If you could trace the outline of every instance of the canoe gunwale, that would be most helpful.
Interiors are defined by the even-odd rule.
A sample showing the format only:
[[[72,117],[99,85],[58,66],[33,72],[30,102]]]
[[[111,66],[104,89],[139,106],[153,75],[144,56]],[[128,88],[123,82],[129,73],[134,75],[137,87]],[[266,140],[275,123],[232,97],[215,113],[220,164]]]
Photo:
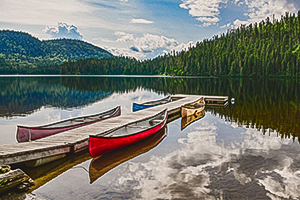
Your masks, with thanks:
[[[57,129],[66,128],[74,126],[83,124],[87,124],[91,122],[97,122],[97,121],[105,119],[110,117],[117,113],[120,108],[121,110],[121,106],[119,105],[109,110],[96,114],[89,115],[76,117],[75,118],[71,118],[59,121],[52,123],[47,124],[38,126],[32,126],[21,125],[17,125],[17,128],[23,128],[37,130],[35,129],[46,130],[52,130]],[[109,113],[112,112],[111,114],[106,117],[102,118],[99,117],[99,119],[86,122],[75,124],[69,125],[67,126],[55,127],[49,128],[45,126],[49,126],[54,125],[78,119],[91,117],[101,115],[105,116],[105,114]]]
[[[156,127],[160,126],[164,123],[166,123],[167,113],[167,108],[162,111],[158,113],[155,115],[151,116],[147,118],[132,122],[125,124],[124,125],[117,128],[112,129],[105,132],[100,135],[90,135],[89,137],[99,138],[112,139],[122,138],[131,136],[136,135],[141,133],[152,129]],[[106,135],[115,131],[140,122],[150,120],[148,119],[154,118],[160,115],[165,112],[164,118],[158,123],[152,126],[150,126],[146,129],[144,129],[140,131],[134,132],[131,134],[116,136],[110,137],[112,136],[106,136]]]
[[[201,104],[196,106],[192,105],[183,105],[182,107],[189,109],[197,109],[203,107],[205,107],[205,104]]]
[[[172,99],[172,97],[170,96],[168,96],[162,99],[151,101],[146,102],[142,103],[132,103],[140,106],[150,106],[159,105],[170,102]],[[155,103],[160,103],[158,104]]]
[[[182,107],[189,108],[191,108],[188,106],[193,106],[193,104],[197,104],[195,103],[199,104],[201,105],[194,106],[194,108],[198,108],[202,107],[206,105],[205,101],[203,97],[200,98],[193,102],[182,105]],[[204,102],[203,103],[196,103],[198,102],[201,100],[202,98]],[[191,109],[193,109],[192,107]]]

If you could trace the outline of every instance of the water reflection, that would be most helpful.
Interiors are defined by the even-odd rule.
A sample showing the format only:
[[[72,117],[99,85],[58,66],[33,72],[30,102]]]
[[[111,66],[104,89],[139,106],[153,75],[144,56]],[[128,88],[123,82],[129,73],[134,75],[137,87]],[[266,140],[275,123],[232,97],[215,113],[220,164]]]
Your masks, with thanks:
[[[195,114],[187,116],[181,118],[181,131],[187,127],[189,125],[194,122],[195,122],[200,119],[204,117],[205,115],[205,110],[204,109],[197,112],[195,112]]]
[[[60,83],[62,83],[62,79],[58,77],[0,77],[0,117],[4,117],[21,116],[30,114],[39,109],[43,107],[56,107],[65,109],[70,108],[82,107],[100,100],[107,97],[113,93],[110,91],[98,91],[80,90],[70,87],[65,87]]]
[[[17,165],[13,167],[18,168],[20,168],[34,180],[35,184],[32,188],[31,186],[31,191],[34,191],[48,182],[54,179],[58,176],[67,171],[88,160],[91,160],[92,158],[89,153],[88,150],[87,150],[80,153],[73,155],[69,155],[66,157],[56,161],[43,165],[34,168],[28,167],[24,165]]]
[[[234,123],[230,124],[209,114],[205,118],[205,120],[201,120],[185,129],[186,137],[182,137],[177,140],[180,144],[179,148],[169,153],[162,155],[153,155],[148,161],[142,162],[137,161],[129,162],[121,169],[122,173],[112,177],[109,183],[102,182],[101,188],[96,195],[104,197],[111,193],[117,198],[122,192],[125,197],[129,197],[132,199],[298,199],[300,196],[300,169],[299,144],[295,143],[291,140],[283,140],[275,135],[265,136],[260,132],[254,129],[248,129],[236,127]]]

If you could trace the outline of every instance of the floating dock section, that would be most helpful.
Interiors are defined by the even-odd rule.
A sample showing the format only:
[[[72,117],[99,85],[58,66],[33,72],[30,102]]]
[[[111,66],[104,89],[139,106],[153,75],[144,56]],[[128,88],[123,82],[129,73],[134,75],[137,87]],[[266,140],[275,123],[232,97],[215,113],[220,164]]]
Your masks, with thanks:
[[[0,164],[16,164],[25,162],[26,165],[33,167],[53,161],[61,158],[68,154],[78,152],[87,148],[88,146],[89,135],[96,135],[132,122],[146,118],[153,115],[166,108],[168,109],[169,121],[177,118],[180,113],[180,109],[182,105],[193,102],[203,97],[208,105],[225,105],[229,97],[192,95],[172,95],[172,102],[165,104],[131,113],[102,121],[67,131],[30,142],[0,145]]]

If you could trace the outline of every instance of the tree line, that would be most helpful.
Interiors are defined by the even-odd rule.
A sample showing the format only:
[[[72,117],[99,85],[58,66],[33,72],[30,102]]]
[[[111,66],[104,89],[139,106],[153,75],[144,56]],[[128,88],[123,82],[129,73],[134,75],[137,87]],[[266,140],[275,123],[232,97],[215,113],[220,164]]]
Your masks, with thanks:
[[[155,75],[203,76],[227,76],[236,77],[240,76],[257,77],[268,77],[272,76],[293,77],[300,77],[300,71],[299,61],[300,57],[300,12],[298,12],[297,17],[295,13],[287,13],[280,18],[280,20],[267,18],[259,23],[255,23],[247,25],[242,25],[235,29],[231,29],[220,35],[216,35],[209,39],[205,39],[186,49],[179,52],[173,51],[153,59],[143,60],[138,60],[134,58],[122,56],[101,59],[91,58],[74,61],[70,60],[62,64],[57,70],[61,74],[110,74]]]

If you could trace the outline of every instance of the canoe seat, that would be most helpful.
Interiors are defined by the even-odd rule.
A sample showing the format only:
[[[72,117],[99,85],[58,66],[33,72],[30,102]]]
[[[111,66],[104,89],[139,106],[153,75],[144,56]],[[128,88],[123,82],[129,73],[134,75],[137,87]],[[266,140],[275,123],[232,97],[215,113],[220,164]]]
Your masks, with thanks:
[[[163,120],[151,120],[148,122],[153,123],[158,123],[162,121]]]
[[[109,117],[111,115],[105,115],[103,116],[98,117],[100,118],[100,119]]]
[[[149,124],[152,126],[161,122],[161,120],[157,120],[153,119],[155,120],[151,120],[150,119]]]

